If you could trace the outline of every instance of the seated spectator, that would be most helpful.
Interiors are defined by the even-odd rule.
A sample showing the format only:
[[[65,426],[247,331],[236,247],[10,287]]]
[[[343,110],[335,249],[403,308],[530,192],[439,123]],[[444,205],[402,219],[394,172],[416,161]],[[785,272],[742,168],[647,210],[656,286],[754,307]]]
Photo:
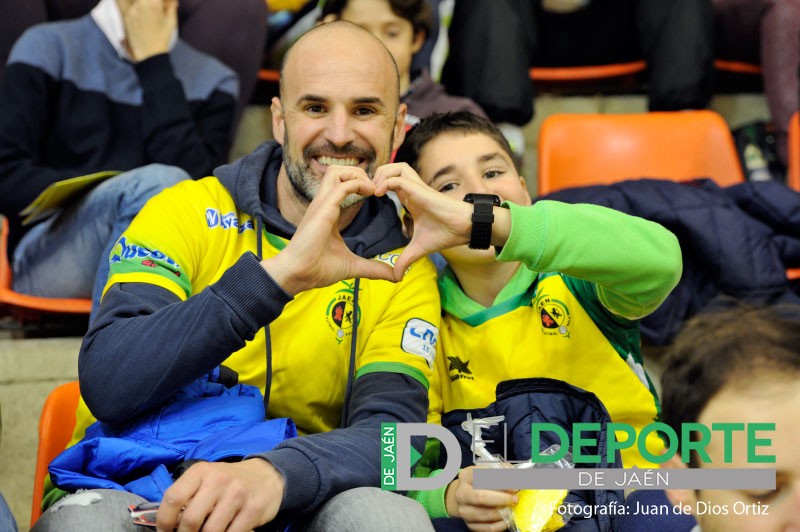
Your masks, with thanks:
[[[214,57],[226,65],[236,73],[240,81],[234,129],[248,103],[255,87],[267,31],[266,23],[267,11],[263,0],[179,0],[178,5],[178,27],[181,40],[198,50]],[[85,16],[97,4],[98,0],[28,0],[21,2],[14,0],[0,0],[0,11],[10,15],[0,18],[0,78],[12,46],[25,29],[39,23],[60,21]]]
[[[448,264],[439,282],[443,311],[442,335],[437,346],[436,372],[430,390],[429,422],[443,422],[455,413],[474,412],[494,402],[498,383],[526,377],[555,378],[597,395],[614,422],[627,423],[639,430],[659,415],[655,393],[642,366],[638,320],[655,310],[677,283],[682,269],[677,239],[660,225],[606,208],[541,201],[532,206],[525,182],[514,166],[510,149],[499,130],[487,120],[464,112],[430,116],[411,131],[398,152],[395,164],[379,169],[376,179],[379,191],[394,190],[413,218],[413,238],[395,265],[399,272],[420,255],[441,251]],[[438,494],[427,492],[420,495],[433,517],[461,517],[470,522],[500,524],[497,508],[511,504],[512,494],[478,492],[471,487],[471,474],[463,474]],[[479,231],[472,217],[480,199],[495,219]],[[633,448],[622,454],[624,466],[653,466]],[[653,434],[646,444],[654,453],[663,448],[659,438]]]
[[[699,315],[686,324],[668,353],[662,376],[662,419],[679,433],[684,423],[699,423],[708,426],[714,423],[775,423],[775,432],[757,432],[770,443],[768,447],[757,450],[758,455],[775,455],[775,464],[753,463],[749,458],[745,431],[733,431],[731,461],[724,465],[725,445],[718,432],[713,432],[705,458],[694,452],[688,467],[705,468],[721,467],[752,468],[774,467],[777,471],[776,490],[721,489],[713,490],[668,489],[666,493],[672,503],[691,510],[700,524],[696,530],[736,532],[741,531],[780,532],[800,529],[800,462],[796,448],[800,435],[797,413],[800,409],[800,306],[757,308],[739,307],[726,311]],[[735,512],[735,507],[760,507],[764,512]],[[687,467],[676,455],[670,463],[677,468]],[[703,511],[717,505],[719,511]]]
[[[75,20],[43,24],[30,29],[15,43],[0,89],[0,212],[10,220],[9,252],[13,258],[14,289],[21,293],[52,297],[95,297],[95,308],[108,271],[110,248],[148,198],[182,179],[203,177],[227,159],[238,84],[234,73],[218,61],[194,49],[176,37],[177,4],[175,0],[102,0],[90,14]],[[123,172],[93,187],[80,190],[48,217],[25,226],[19,213],[50,186],[67,179],[103,171]]]
[[[17,527],[16,521],[3,495],[0,492],[0,531],[7,532],[17,532],[18,528]],[[0,415],[0,433],[2,433],[2,418]]]
[[[789,121],[793,113],[798,110],[798,68],[800,64],[800,46],[798,42],[800,31],[800,0],[712,0],[714,11],[714,30],[717,58],[761,64],[764,89],[775,130],[777,154],[785,168],[787,164],[787,134]]]
[[[104,423],[117,424],[146,419],[153,408],[166,406],[174,393],[223,363],[238,375],[240,383],[259,387],[268,419],[290,417],[301,435],[233,463],[203,462],[191,464],[167,489],[157,513],[158,529],[248,531],[268,523],[281,531],[290,520],[294,530],[322,531],[379,530],[386,532],[430,531],[431,525],[423,508],[406,497],[380,490],[380,423],[424,422],[440,310],[433,265],[426,259],[416,262],[398,283],[391,265],[406,242],[393,205],[387,198],[375,197],[371,176],[403,140],[405,106],[399,102],[399,79],[389,51],[367,31],[345,21],[317,26],[299,39],[288,53],[281,74],[280,96],[271,100],[275,138],[241,160],[217,169],[215,177],[183,182],[157,195],[142,209],[118,243],[100,310],[84,341],[79,360],[81,395],[75,434],[79,440],[94,416]],[[43,514],[33,531],[120,530],[129,520],[127,505],[145,502],[135,493],[94,491],[69,495]],[[126,250],[139,250],[153,259],[144,261]],[[87,506],[78,503],[87,496],[101,499]]]
[[[507,122],[521,127],[533,117],[533,93],[527,70],[533,66],[576,66],[597,65],[643,59],[648,63],[649,110],[673,110],[705,107],[710,100],[713,56],[711,7],[708,0],[510,0],[505,1],[457,0],[449,29],[449,52],[442,74],[441,82],[451,94],[469,97],[479,104],[495,123]]]
[[[413,126],[421,119],[438,112],[467,111],[482,116],[487,116],[479,106],[467,98],[451,96],[446,93],[443,87],[432,80],[427,70],[412,72],[412,61],[415,54],[420,51],[431,29],[431,8],[426,0],[326,0],[321,10],[320,19],[324,22],[335,20],[348,20],[366,29],[384,43],[393,55],[400,73],[400,83],[401,101],[408,106],[407,125]]]
[[[18,528],[15,519],[1,493],[0,496],[0,530],[7,532],[17,532]]]

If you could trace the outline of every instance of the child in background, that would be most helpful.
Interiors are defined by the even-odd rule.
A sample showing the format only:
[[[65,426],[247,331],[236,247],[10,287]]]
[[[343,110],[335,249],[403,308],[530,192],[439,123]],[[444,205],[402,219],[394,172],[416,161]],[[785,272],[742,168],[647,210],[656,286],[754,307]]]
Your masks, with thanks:
[[[325,0],[320,17],[320,21],[346,20],[354,23],[366,29],[383,42],[395,58],[400,74],[400,86],[401,102],[409,106],[405,121],[408,127],[414,126],[421,119],[435,113],[462,111],[467,111],[485,117],[483,110],[474,102],[467,98],[448,95],[442,85],[434,82],[427,70],[412,72],[412,58],[422,47],[428,34],[431,30],[431,8],[426,0]]]
[[[690,509],[699,523],[696,532],[726,531],[792,532],[800,530],[800,456],[797,452],[797,443],[800,439],[800,424],[797,416],[800,409],[800,306],[768,308],[736,308],[722,312],[698,315],[685,326],[668,353],[662,378],[663,420],[679,432],[683,423],[700,423],[709,427],[713,423],[775,423],[775,432],[758,432],[757,437],[771,440],[769,446],[756,449],[756,455],[775,455],[775,463],[754,463],[749,459],[746,431],[734,431],[732,439],[732,463],[724,464],[724,440],[714,431],[707,449],[710,464],[693,454],[689,467],[776,468],[776,490],[757,490],[737,489],[711,490],[667,489],[667,496],[673,504]],[[679,468],[686,468],[677,454],[669,464]],[[639,523],[629,529],[638,532],[645,530]]]

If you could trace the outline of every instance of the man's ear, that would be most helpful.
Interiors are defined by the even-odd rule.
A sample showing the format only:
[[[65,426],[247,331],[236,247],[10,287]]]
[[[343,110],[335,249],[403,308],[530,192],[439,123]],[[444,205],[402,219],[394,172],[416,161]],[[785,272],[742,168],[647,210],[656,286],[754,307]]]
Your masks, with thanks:
[[[407,106],[404,102],[398,105],[394,127],[394,136],[392,148],[392,154],[397,151],[405,139],[406,127],[405,120],[407,112]]]
[[[683,509],[687,507],[688,513],[693,513],[697,499],[695,491],[688,489],[666,489],[665,494],[673,506],[677,506]],[[662,469],[686,469],[687,465],[681,461],[677,453],[661,466]]]
[[[423,31],[418,31],[414,36],[411,49],[412,55],[417,54],[421,50],[425,43],[426,37],[426,33]]]
[[[282,107],[282,103],[278,97],[273,97],[271,101],[272,127],[273,133],[273,137],[279,144],[283,145],[283,141],[285,132],[285,119]]]

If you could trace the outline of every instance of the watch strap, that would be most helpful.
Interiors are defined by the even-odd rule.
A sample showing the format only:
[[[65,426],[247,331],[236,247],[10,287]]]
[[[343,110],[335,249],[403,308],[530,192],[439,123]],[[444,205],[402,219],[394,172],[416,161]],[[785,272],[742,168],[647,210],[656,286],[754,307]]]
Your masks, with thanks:
[[[473,204],[473,211],[471,219],[472,225],[469,246],[472,249],[488,249],[491,244],[492,225],[494,221],[493,207],[500,204],[499,196],[487,194],[468,194],[463,200]]]

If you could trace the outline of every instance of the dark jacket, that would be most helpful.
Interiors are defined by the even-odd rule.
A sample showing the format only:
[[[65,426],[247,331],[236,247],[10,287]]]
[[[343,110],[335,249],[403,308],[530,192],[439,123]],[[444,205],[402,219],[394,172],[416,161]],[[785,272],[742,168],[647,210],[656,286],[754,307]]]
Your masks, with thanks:
[[[756,305],[781,302],[800,303],[800,298],[792,291],[786,278],[785,268],[800,267],[800,194],[777,182],[756,182],[721,188],[712,181],[705,179],[684,183],[651,179],[625,181],[610,185],[572,188],[549,194],[543,198],[575,203],[590,203],[606,206],[660,223],[678,237],[683,255],[683,275],[678,285],[658,310],[641,321],[642,338],[648,343],[659,345],[670,343],[684,321],[701,311],[709,310],[734,299]]]
[[[602,402],[592,393],[559,380],[544,378],[530,378],[502,382],[497,385],[496,400],[486,408],[474,410],[456,410],[443,415],[441,423],[455,435],[461,445],[462,468],[473,464],[472,436],[460,427],[470,413],[473,420],[503,415],[504,421],[483,431],[481,437],[488,442],[487,449],[494,455],[505,456],[506,461],[529,461],[531,457],[531,428],[533,423],[553,423],[559,425],[571,436],[574,423],[597,423],[603,428],[596,436],[596,445],[582,447],[582,454],[601,456],[601,461],[591,467],[602,468],[621,467],[621,459],[618,451],[614,463],[606,461],[607,445],[606,425],[612,421]],[[571,490],[565,500],[565,504],[586,505],[592,508],[606,507],[614,502],[622,503],[624,496],[622,490]],[[564,530],[609,532],[613,530],[613,515],[591,512],[593,517],[582,519],[577,516],[570,520]],[[542,431],[539,452],[559,442],[553,437],[553,433]],[[446,453],[442,453],[440,464],[446,463]],[[584,516],[590,512],[580,512]]]

